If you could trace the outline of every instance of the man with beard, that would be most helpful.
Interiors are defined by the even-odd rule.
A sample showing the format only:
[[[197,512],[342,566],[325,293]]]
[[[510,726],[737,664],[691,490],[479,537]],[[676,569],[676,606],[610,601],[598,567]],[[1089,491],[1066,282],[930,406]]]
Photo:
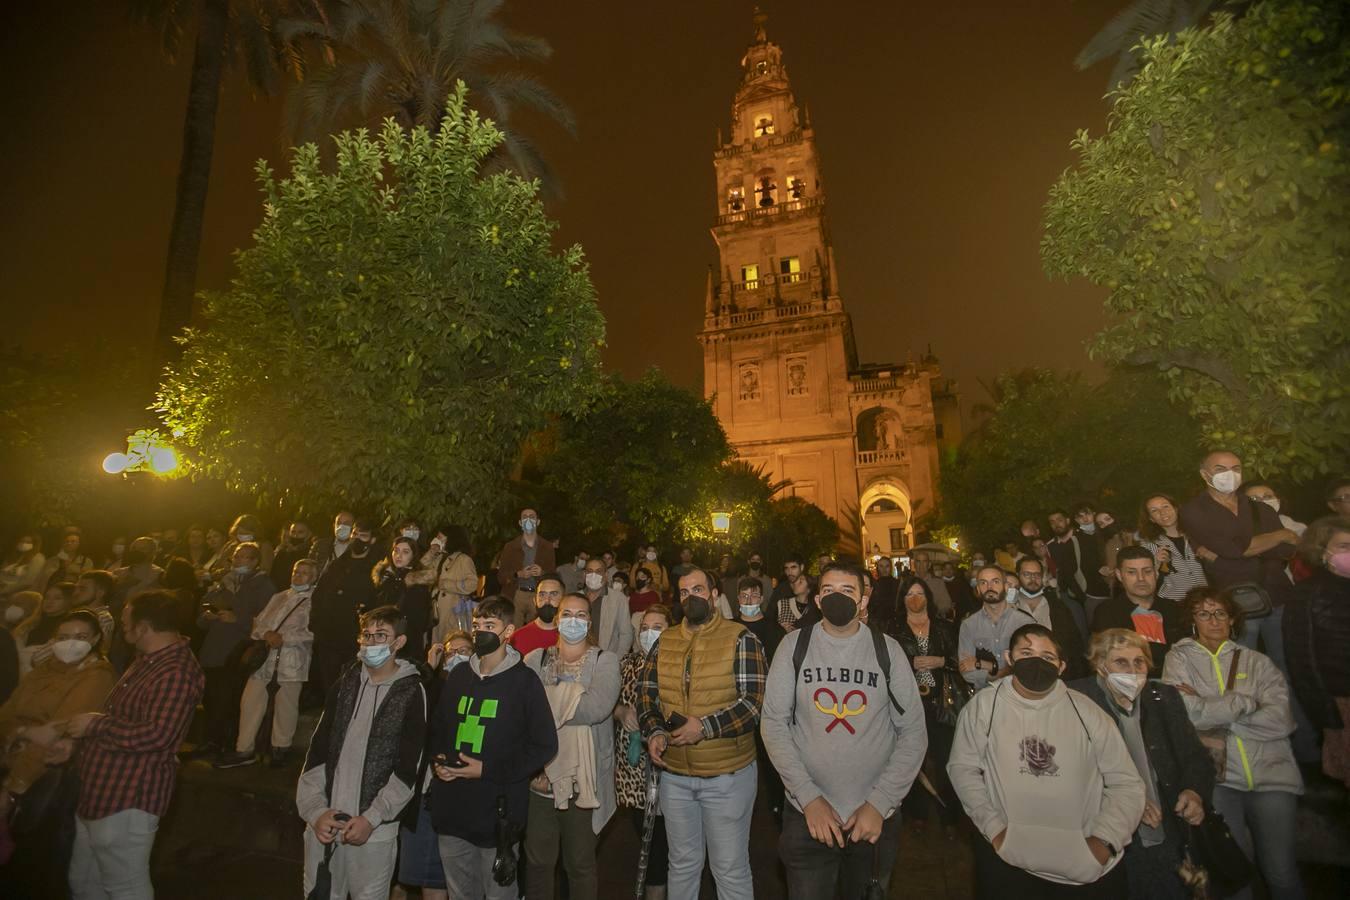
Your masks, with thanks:
[[[1060,508],[1049,513],[1048,521],[1055,538],[1049,542],[1050,553],[1055,563],[1059,590],[1066,601],[1078,603],[1084,610],[1085,617],[1089,622],[1096,605],[1110,594],[1099,572],[1102,561],[1099,545],[1091,535],[1083,535],[1076,532],[1067,513]]]
[[[1152,554],[1143,547],[1127,547],[1120,551],[1114,573],[1121,586],[1121,592],[1097,608],[1092,624],[1093,634],[1112,628],[1131,630],[1143,636],[1150,645],[1154,664],[1149,673],[1151,677],[1160,677],[1164,658],[1171,646],[1186,636],[1187,624],[1178,603],[1156,597],[1157,579],[1156,566]]]
[[[311,602],[310,629],[314,634],[312,674],[317,677],[318,685],[325,697],[345,666],[353,662],[357,653],[358,615],[372,605],[375,589],[371,574],[378,557],[372,551],[374,539],[372,522],[358,518],[353,524],[350,539],[344,552],[331,560],[320,576],[313,591]]]
[[[1036,622],[1028,612],[1008,606],[1006,592],[1007,583],[1003,571],[997,567],[985,565],[975,573],[977,592],[982,602],[980,610],[967,617],[961,624],[958,641],[958,667],[964,678],[978,689],[984,687],[999,676],[1000,664],[1009,645],[1009,638],[1020,626]]]
[[[1059,681],[1064,668],[1062,652],[1050,630],[1031,621],[1013,632],[1005,659],[1012,673],[991,690],[978,692],[960,713],[947,769],[963,807],[984,839],[975,841],[975,897],[981,900],[1034,900],[1077,896],[1123,900],[1129,895],[1126,873],[1120,862],[1146,807],[1145,787],[1115,721],[1091,700]]]
[[[665,771],[660,783],[660,804],[666,823],[669,851],[668,897],[672,900],[694,900],[699,893],[705,848],[721,900],[751,900],[754,894],[749,857],[749,833],[757,783],[755,732],[765,692],[766,662],[759,640],[742,624],[717,614],[718,592],[714,576],[697,567],[679,579],[677,588],[684,615],[680,625],[667,628],[645,662],[638,684],[638,716],[652,762]]]

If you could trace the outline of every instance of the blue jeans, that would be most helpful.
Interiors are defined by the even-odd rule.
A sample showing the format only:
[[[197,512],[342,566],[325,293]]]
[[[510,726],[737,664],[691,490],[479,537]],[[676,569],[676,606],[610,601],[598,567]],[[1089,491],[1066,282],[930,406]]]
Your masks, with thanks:
[[[1224,786],[1216,786],[1213,798],[1214,807],[1225,819],[1236,841],[1260,871],[1271,897],[1281,900],[1301,900],[1305,897],[1298,869],[1296,855],[1297,826],[1297,795],[1284,791],[1240,791]],[[1233,900],[1250,900],[1253,891],[1248,887],[1234,896]]]
[[[663,772],[660,784],[660,802],[666,825],[668,845],[667,897],[671,900],[698,900],[705,850],[716,885],[718,900],[753,900],[754,892],[749,857],[749,836],[753,807],[757,789],[757,764],[753,762],[734,773],[705,778]]]

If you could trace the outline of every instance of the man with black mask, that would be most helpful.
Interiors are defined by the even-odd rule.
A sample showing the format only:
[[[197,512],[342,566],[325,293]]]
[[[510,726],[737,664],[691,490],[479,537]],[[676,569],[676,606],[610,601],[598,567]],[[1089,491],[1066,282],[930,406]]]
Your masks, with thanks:
[[[374,536],[373,525],[369,520],[356,519],[346,551],[332,560],[319,577],[311,599],[310,628],[314,635],[312,672],[324,697],[346,666],[353,663],[357,652],[358,616],[373,604],[376,589],[371,574],[379,556],[373,552]]]
[[[820,623],[797,628],[785,638],[769,672],[761,733],[772,763],[782,776],[790,804],[784,810],[779,850],[787,874],[788,900],[809,900],[832,896],[860,897],[872,876],[888,885],[898,849],[900,826],[899,807],[920,770],[927,745],[924,711],[913,670],[898,643],[860,621],[868,606],[860,568],[834,561],[825,566],[820,577]]]
[[[1145,786],[1113,719],[1091,699],[1066,687],[1059,677],[1065,666],[1061,649],[1050,630],[1033,622],[1015,630],[1004,658],[1012,673],[991,689],[977,692],[960,714],[948,768],[953,787],[982,838],[975,841],[975,896],[981,900],[1082,896],[1123,900],[1129,895],[1125,867],[1117,865],[1145,810]]]
[[[638,682],[639,721],[653,763],[666,771],[660,782],[660,806],[665,817],[669,849],[668,896],[673,900],[692,900],[698,896],[706,846],[719,898],[723,900],[751,900],[754,894],[749,857],[749,832],[757,785],[755,730],[763,701],[766,673],[765,657],[758,638],[743,625],[717,613],[719,594],[715,577],[696,567],[679,579],[677,588],[684,616],[679,625],[667,628],[648,656]]]

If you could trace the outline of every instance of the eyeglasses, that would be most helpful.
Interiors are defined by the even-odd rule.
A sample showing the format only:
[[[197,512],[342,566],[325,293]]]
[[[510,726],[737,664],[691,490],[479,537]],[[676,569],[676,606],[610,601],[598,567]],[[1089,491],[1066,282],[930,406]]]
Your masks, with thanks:
[[[361,643],[366,644],[381,645],[391,642],[396,636],[385,632],[363,632],[359,635]]]
[[[1211,611],[1207,610],[1200,610],[1195,612],[1194,617],[1197,621],[1226,621],[1230,619],[1229,613],[1225,610],[1220,609]]]
[[[1342,496],[1338,496],[1332,497],[1330,502],[1340,505],[1346,504],[1350,504],[1350,495],[1346,495]]]

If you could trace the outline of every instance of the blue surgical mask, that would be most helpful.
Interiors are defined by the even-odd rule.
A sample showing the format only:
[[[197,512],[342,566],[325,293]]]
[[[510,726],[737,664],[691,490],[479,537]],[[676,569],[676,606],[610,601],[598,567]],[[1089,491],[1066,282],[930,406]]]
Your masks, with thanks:
[[[420,530],[416,528],[406,528],[401,531],[402,536],[415,542],[419,540],[420,536]]]
[[[379,644],[362,646],[360,655],[364,663],[371,668],[378,668],[384,664],[392,654],[392,650],[388,644]]]
[[[652,648],[657,642],[660,636],[661,631],[657,629],[650,629],[639,634],[639,642],[644,652],[649,654]]]
[[[468,657],[466,654],[453,654],[447,658],[445,665],[445,671],[448,672],[452,670],[458,665],[467,661]]]
[[[241,577],[246,576],[253,571],[253,566],[235,566],[232,571],[237,575]]]
[[[534,533],[537,527],[537,521],[529,518],[520,520],[520,526],[523,532],[527,534],[531,534]]]
[[[759,616],[761,612],[761,604],[740,604],[739,609],[743,617],[753,618]]]
[[[584,641],[590,630],[590,622],[574,617],[568,617],[560,621],[558,628],[564,639],[568,643],[575,644]]]
[[[339,542],[344,542],[350,539],[352,534],[353,528],[351,525],[343,524],[335,527],[335,537]]]

